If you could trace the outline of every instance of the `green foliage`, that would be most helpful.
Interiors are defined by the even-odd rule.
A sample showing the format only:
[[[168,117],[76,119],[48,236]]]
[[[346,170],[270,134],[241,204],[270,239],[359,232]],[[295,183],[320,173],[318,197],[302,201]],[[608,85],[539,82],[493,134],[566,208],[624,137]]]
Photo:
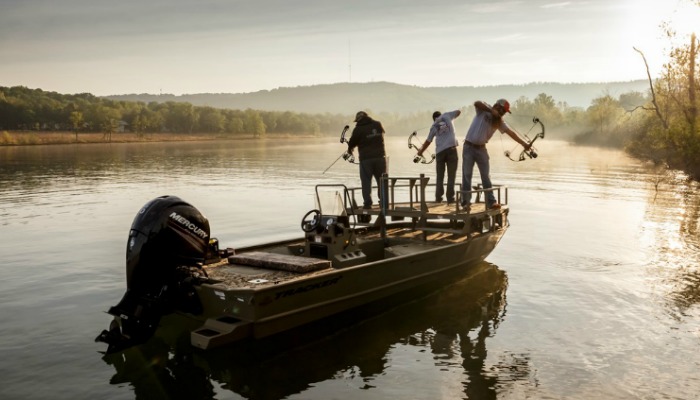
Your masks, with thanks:
[[[0,144],[3,145],[12,145],[16,144],[15,139],[7,131],[3,131],[1,136],[0,134]]]
[[[72,124],[73,129],[75,133],[75,138],[77,143],[78,137],[78,132],[83,124],[84,119],[83,114],[82,112],[78,111],[72,111],[70,114],[69,118]]]
[[[196,106],[190,103],[173,101],[159,102],[129,101],[95,97],[89,94],[66,95],[21,87],[0,87],[0,129],[16,130],[75,131],[77,141],[77,132],[103,132],[106,139],[122,130],[133,132],[140,136],[151,133],[209,133],[227,137],[235,137],[245,135],[262,138],[269,134],[282,135],[338,135],[344,125],[350,125],[356,109],[348,109],[348,114],[323,113],[319,114],[298,113],[289,111],[277,111],[222,109],[209,106]],[[546,126],[549,137],[577,140],[582,143],[621,146],[628,142],[638,124],[637,115],[629,112],[629,108],[649,100],[638,91],[624,94],[617,100],[608,95],[596,98],[588,109],[572,107],[548,94],[540,93],[531,100],[523,95],[512,103],[513,114],[507,118],[516,131],[526,134],[532,125],[532,117],[537,116]],[[424,111],[408,113],[366,111],[374,118],[382,122],[388,135],[407,136],[414,130],[425,136],[432,123],[431,114],[437,109],[444,112],[451,109],[428,108]],[[462,108],[461,124],[467,125],[475,111],[470,102]]]
[[[700,130],[698,120],[698,99],[700,83],[697,68],[699,40],[692,33],[687,44],[673,47],[669,53],[669,60],[664,66],[662,76],[654,82],[654,96],[651,102],[646,104],[643,110],[647,111],[644,121],[640,126],[632,142],[628,145],[627,150],[634,156],[686,172],[693,180],[700,180]]]
[[[560,139],[571,140],[581,130],[581,126],[585,124],[584,112],[581,108],[575,107],[570,107],[566,102],[558,102],[551,96],[544,93],[539,93],[533,101],[522,95],[512,103],[511,108],[513,113],[512,118],[517,120],[516,129],[522,131],[523,127],[527,127],[533,117],[537,117],[545,124],[548,134],[552,135]]]
[[[77,139],[78,132],[102,132],[109,137],[121,128],[138,134],[167,132],[176,133],[210,133],[228,136],[245,134],[263,138],[268,133],[291,135],[307,135],[334,134],[340,131],[350,118],[346,115],[332,114],[313,114],[252,110],[230,110],[204,106],[195,106],[190,103],[170,101],[164,103],[115,100],[96,97],[88,94],[66,95],[21,87],[0,87],[0,129],[11,130],[74,131]]]
[[[198,127],[199,127],[198,131],[206,132],[219,133],[224,131],[224,126],[225,120],[223,114],[218,110],[211,107],[203,107],[199,110]]]

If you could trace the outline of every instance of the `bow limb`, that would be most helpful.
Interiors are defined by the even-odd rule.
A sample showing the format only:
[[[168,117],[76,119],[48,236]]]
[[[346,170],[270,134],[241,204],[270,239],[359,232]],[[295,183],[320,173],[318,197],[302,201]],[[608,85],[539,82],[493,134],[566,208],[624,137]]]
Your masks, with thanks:
[[[347,139],[345,137],[345,135],[349,128],[349,125],[346,125],[341,133],[340,139],[340,143],[348,142],[347,141]]]
[[[338,159],[342,158],[352,164],[359,164],[359,162],[356,162],[353,154],[347,151],[342,154],[341,155]],[[349,125],[346,125],[342,131],[340,137],[340,143],[348,143],[350,142],[346,139],[345,135],[349,128]]]
[[[531,145],[539,138],[544,139],[545,135],[545,127],[544,125],[539,118],[535,117],[533,117],[533,124],[539,124],[540,126],[541,131],[535,135],[535,137],[528,143]]]

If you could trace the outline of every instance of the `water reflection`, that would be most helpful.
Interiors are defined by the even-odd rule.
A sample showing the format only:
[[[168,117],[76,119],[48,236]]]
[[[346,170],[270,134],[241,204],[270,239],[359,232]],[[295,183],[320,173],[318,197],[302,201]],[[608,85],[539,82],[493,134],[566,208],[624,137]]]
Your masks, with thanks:
[[[686,263],[683,267],[678,269],[678,283],[674,291],[673,301],[681,314],[685,314],[685,311],[696,305],[700,305],[700,270],[697,269],[700,264],[700,258],[697,251],[700,250],[700,244],[698,232],[698,225],[700,222],[700,197],[697,196],[697,189],[696,185],[686,185],[686,189],[682,194],[684,206],[684,213],[679,225],[679,234],[680,238],[684,243],[684,249],[682,257]]]
[[[698,253],[700,249],[700,239],[698,233],[698,225],[700,221],[700,199],[697,195],[698,184],[685,181],[679,176],[655,185],[654,196],[649,202],[646,217],[646,238],[653,246],[653,254],[649,261],[649,267],[652,277],[659,279],[655,285],[662,299],[667,305],[669,314],[677,321],[682,321],[688,310],[700,304],[700,257]]]
[[[24,146],[0,148],[0,226],[3,230],[3,284],[0,292],[4,357],[2,391],[6,398],[50,398],[57,393],[106,398],[139,398],[343,398],[415,398],[517,398],[618,399],[641,398],[695,398],[698,390],[697,353],[700,324],[700,200],[697,187],[678,177],[659,177],[638,162],[610,149],[578,148],[549,139],[542,142],[537,162],[513,163],[502,156],[496,143],[491,159],[494,180],[509,187],[512,227],[489,259],[508,271],[508,304],[487,306],[494,314],[473,311],[492,290],[458,285],[422,302],[410,304],[379,318],[364,321],[326,339],[313,330],[268,347],[230,349],[214,354],[202,354],[166,335],[105,365],[96,355],[99,347],[91,345],[96,329],[104,329],[104,312],[124,291],[124,246],[132,218],[144,203],[161,194],[178,194],[206,214],[220,243],[237,247],[298,236],[300,219],[313,206],[312,189],[318,183],[360,184],[356,166],[340,162],[322,174],[342,150],[337,138],[306,143],[297,140],[208,143],[113,144],[109,146]],[[413,163],[404,137],[387,139],[392,173],[411,177],[424,172],[434,180],[434,167]]]
[[[684,189],[681,194],[683,201],[684,212],[680,227],[681,236],[685,238],[698,238],[698,225],[700,222],[700,197],[698,197],[698,184],[688,184],[684,185]],[[696,250],[700,249],[700,246],[696,240],[688,244],[692,248]]]
[[[104,361],[117,371],[109,383],[116,384],[130,383],[137,398],[215,398],[217,390],[227,390],[249,399],[280,399],[309,390],[315,383],[341,377],[357,384],[358,389],[372,389],[374,381],[386,373],[392,366],[388,359],[391,353],[402,346],[422,347],[433,354],[433,365],[420,367],[429,370],[448,368],[464,370],[463,393],[465,398],[496,398],[499,385],[499,369],[508,373],[507,382],[530,377],[528,361],[515,360],[493,370],[486,367],[487,349],[486,340],[494,335],[505,316],[507,275],[491,263],[482,263],[466,278],[430,296],[398,307],[370,319],[357,320],[348,328],[347,316],[304,328],[271,340],[255,342],[208,352],[200,351],[190,347],[187,336],[176,339],[174,344],[165,344],[170,340],[161,336],[146,344],[117,355],[105,356]],[[411,397],[412,388],[406,387],[405,398]],[[333,394],[329,393],[319,398],[332,398]]]

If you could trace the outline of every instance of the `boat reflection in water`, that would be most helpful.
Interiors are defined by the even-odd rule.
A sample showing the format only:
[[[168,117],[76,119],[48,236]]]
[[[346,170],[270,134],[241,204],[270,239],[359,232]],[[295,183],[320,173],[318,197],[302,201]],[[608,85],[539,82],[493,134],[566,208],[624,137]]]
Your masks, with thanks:
[[[390,352],[398,346],[425,347],[432,352],[434,365],[424,366],[437,374],[447,360],[458,369],[460,362],[466,377],[462,384],[465,396],[472,398],[496,398],[499,375],[485,368],[487,351],[485,338],[492,337],[505,315],[507,280],[506,273],[490,263],[482,262],[455,282],[436,292],[407,303],[396,299],[363,307],[262,340],[246,341],[212,351],[203,351],[190,345],[186,329],[162,329],[145,344],[104,356],[103,360],[117,370],[110,382],[115,385],[130,383],[137,398],[218,398],[223,390],[231,391],[245,398],[278,399],[306,391],[315,383],[344,377],[350,379],[359,377],[367,387],[375,387],[378,392],[382,391],[381,383],[372,381],[392,368]],[[526,380],[529,373],[527,363],[520,366],[509,365],[509,374],[524,374]],[[166,318],[181,318],[175,315]]]

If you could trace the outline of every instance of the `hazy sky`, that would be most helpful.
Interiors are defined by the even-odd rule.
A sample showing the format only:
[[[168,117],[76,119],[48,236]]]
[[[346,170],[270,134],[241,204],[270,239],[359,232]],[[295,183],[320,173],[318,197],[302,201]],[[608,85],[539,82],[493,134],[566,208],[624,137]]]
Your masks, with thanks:
[[[440,0],[139,0],[0,0],[0,86],[24,86],[65,93],[89,92],[98,95],[137,93],[235,93],[327,83],[385,81],[418,86],[476,86],[538,82],[588,82],[621,81],[647,78],[643,62],[633,45],[646,53],[653,73],[660,71],[665,40],[658,24],[670,20],[684,29],[689,12],[680,10],[687,0],[524,0],[520,1]]]

